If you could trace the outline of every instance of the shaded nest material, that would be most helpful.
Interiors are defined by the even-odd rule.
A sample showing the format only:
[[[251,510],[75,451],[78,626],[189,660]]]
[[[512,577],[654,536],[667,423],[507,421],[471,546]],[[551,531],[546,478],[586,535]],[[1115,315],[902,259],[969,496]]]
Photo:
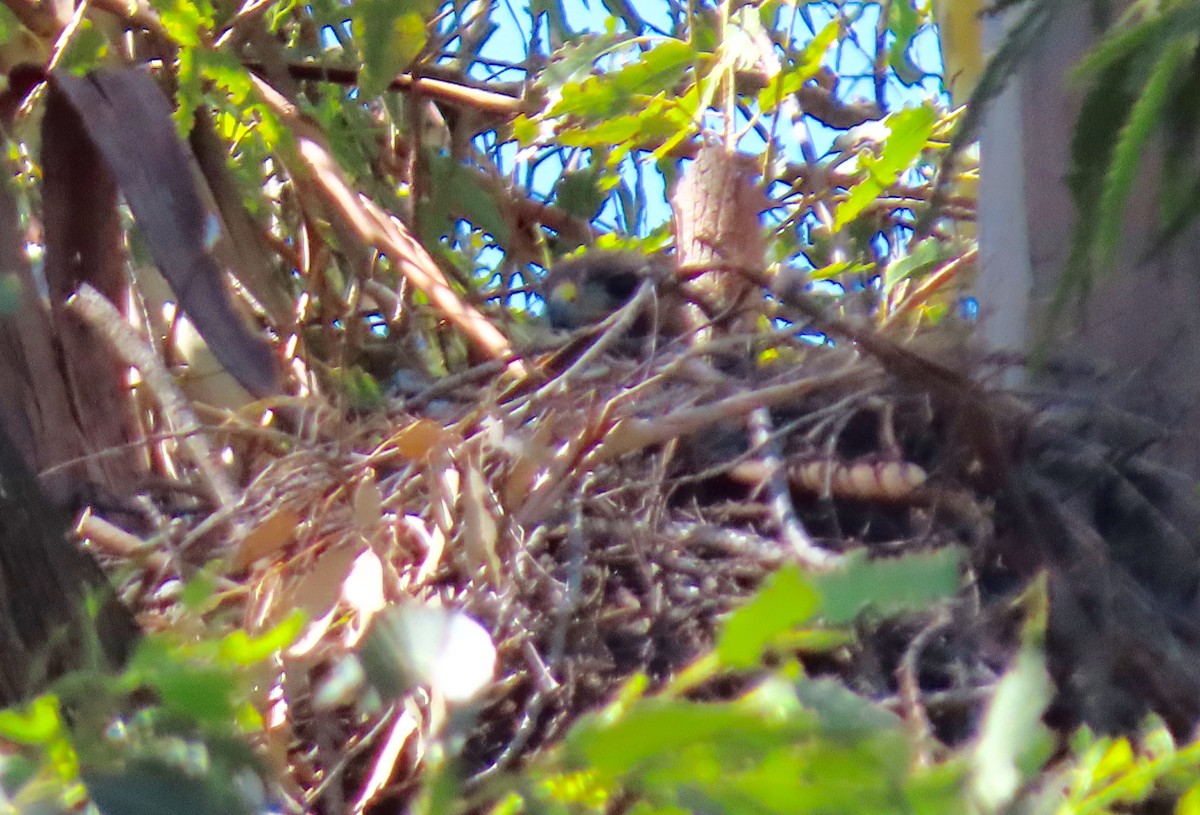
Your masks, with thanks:
[[[1199,516],[1186,481],[1151,464],[1141,453],[1153,439],[1121,416],[1040,408],[979,390],[969,379],[895,346],[863,341],[817,346],[787,338],[772,362],[740,365],[678,342],[635,353],[597,347],[591,333],[519,386],[509,378],[447,380],[434,392],[396,402],[387,415],[321,420],[318,441],[270,461],[244,492],[223,609],[237,609],[250,630],[263,630],[299,607],[311,618],[306,631],[262,687],[269,754],[289,768],[297,800],[310,802],[336,784],[345,798],[363,803],[402,799],[416,789],[431,696],[423,689],[386,714],[362,712],[350,704],[315,706],[312,698],[387,603],[428,602],[464,611],[489,631],[498,653],[497,671],[463,751],[467,774],[477,782],[560,737],[579,715],[605,702],[634,673],[661,684],[710,647],[721,616],[748,598],[771,571],[789,560],[824,569],[849,550],[865,547],[878,558],[954,545],[968,552],[961,599],[925,614],[863,625],[856,645],[807,660],[810,671],[838,673],[851,688],[931,722],[936,735],[951,743],[965,738],[1015,645],[1013,599],[1037,573],[1051,574],[1050,661],[1060,691],[1049,718],[1066,727],[1083,721],[1105,730],[1132,727],[1152,709],[1178,729],[1190,728],[1200,704],[1199,639],[1190,615],[1196,598]],[[141,603],[148,628],[169,623],[170,605],[155,602],[154,585]],[[896,698],[906,676],[916,695],[903,705]]]

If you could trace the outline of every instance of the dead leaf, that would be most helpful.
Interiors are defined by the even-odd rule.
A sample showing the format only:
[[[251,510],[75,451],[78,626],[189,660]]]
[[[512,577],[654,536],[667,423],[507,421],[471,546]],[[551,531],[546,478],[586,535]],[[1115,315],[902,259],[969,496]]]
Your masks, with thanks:
[[[499,537],[498,526],[491,510],[492,499],[490,491],[479,469],[473,465],[468,465],[464,474],[461,508],[462,512],[462,541],[473,566],[483,568],[492,586],[500,586],[501,564],[495,548]]]
[[[439,531],[432,531],[427,528],[424,522],[420,517],[412,515],[405,515],[401,520],[401,526],[409,531],[421,544],[426,552],[414,580],[418,585],[435,573],[440,565],[444,550],[445,536]]]
[[[242,540],[234,557],[232,566],[235,572],[242,571],[258,560],[266,557],[280,550],[290,542],[297,527],[301,521],[301,517],[291,509],[280,508],[251,530]]]
[[[363,548],[350,546],[335,546],[324,552],[317,558],[309,571],[285,590],[285,602],[280,603],[280,608],[289,612],[298,609],[304,612],[311,621],[300,639],[287,652],[289,656],[303,656],[319,643],[334,620],[338,602],[342,595],[343,586]]]
[[[369,538],[372,532],[378,528],[382,522],[383,516],[382,496],[373,471],[356,484],[353,496],[354,515],[359,528],[360,533]]]
[[[409,461],[425,461],[434,449],[448,443],[449,433],[441,424],[429,419],[419,419],[401,429],[382,445],[380,449],[392,448]]]
[[[232,305],[222,271],[209,251],[204,229],[214,216],[203,207],[192,171],[192,159],[176,131],[169,102],[150,74],[136,68],[100,69],[80,78],[64,70],[51,73],[51,87],[72,106],[88,137],[105,160],[135,218],[156,265],[170,284],[181,305],[222,365],[250,392],[261,398],[280,394],[280,372],[269,345],[248,329]]]
[[[346,605],[358,615],[357,625],[347,632],[346,646],[354,647],[362,633],[370,623],[374,616],[387,605],[383,586],[384,567],[382,562],[372,549],[368,548],[359,554],[342,585],[342,598]]]

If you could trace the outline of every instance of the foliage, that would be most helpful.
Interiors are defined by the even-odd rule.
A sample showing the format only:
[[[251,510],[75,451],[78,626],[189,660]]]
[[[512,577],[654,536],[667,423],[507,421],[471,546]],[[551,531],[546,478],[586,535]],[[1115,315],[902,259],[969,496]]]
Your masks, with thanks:
[[[394,392],[427,398],[438,383],[490,357],[505,364],[539,339],[533,284],[543,268],[584,246],[669,248],[667,194],[706,142],[736,151],[765,194],[768,274],[801,273],[824,290],[842,313],[907,333],[953,317],[971,255],[974,167],[946,158],[970,136],[978,113],[946,110],[929,56],[929,3],[760,2],[661,8],[604,3],[607,13],[536,0],[513,14],[507,5],[376,0],[253,3],[152,1],[150,9],[126,9],[116,32],[87,14],[40,42],[63,75],[85,73],[126,60],[158,62],[174,101],[174,128],[194,146],[218,144],[218,161],[202,170],[223,227],[212,241],[260,324],[285,347],[300,390],[359,414],[381,409]],[[1022,650],[1001,679],[975,741],[938,753],[897,714],[905,700],[873,701],[805,665],[854,644],[859,624],[941,608],[960,588],[962,565],[955,549],[888,560],[850,559],[844,571],[817,577],[782,568],[724,622],[713,650],[660,688],[641,675],[520,771],[499,773],[468,791],[457,774],[464,725],[452,716],[433,727],[417,804],[434,814],[486,807],[495,812],[992,812],[1025,806],[1030,811],[1096,812],[1166,793],[1191,813],[1200,799],[1194,752],[1149,726],[1141,742],[1080,736],[1050,775],[1038,778],[1050,750],[1039,718],[1050,700],[1043,653],[1045,588],[1035,584],[1024,598]],[[165,801],[170,811],[231,812],[261,809],[289,759],[268,737],[261,672],[302,635],[298,616],[253,637],[213,602],[207,613],[170,619],[117,678],[69,674],[48,694],[0,716],[0,736],[13,745],[0,784],[15,809],[33,800],[77,808],[87,792],[104,812],[157,811],[147,801]],[[1106,141],[1077,143],[1077,162],[1104,177],[1079,176],[1099,226],[1079,244],[1092,260],[1108,253],[1137,158],[1162,117],[1179,110],[1195,74],[1195,4],[1160,4],[1095,54],[1087,67],[1126,93],[1090,96],[1086,115],[1120,114],[1095,125]],[[458,668],[430,663],[428,642],[456,624],[434,613],[434,622],[386,618],[366,638],[362,656],[372,693],[338,674],[321,689],[322,716],[339,703],[364,718],[370,705]],[[460,505],[435,506],[441,535],[461,519],[489,568],[497,558],[479,466],[468,460],[452,473],[468,485]],[[13,118],[11,162],[28,211],[36,211],[40,173],[36,115]],[[289,534],[306,522],[273,508],[282,525],[211,568],[234,580],[265,552],[283,563]],[[419,462],[445,454],[447,429],[417,422],[421,440],[372,436],[370,467],[389,454]],[[170,314],[150,344],[199,368],[183,340],[175,303],[159,302],[140,271],[136,285],[146,315]],[[978,101],[992,97],[1051,8],[1041,1],[979,84]],[[289,599],[306,610],[316,594],[339,595],[351,569],[348,562]],[[1168,230],[1195,209],[1196,192],[1185,182],[1170,189]],[[228,427],[244,430],[262,406],[236,393],[227,407]],[[300,434],[227,451],[253,473],[262,447],[300,445]],[[382,498],[358,484],[353,495],[356,522],[382,515]],[[2,31],[33,31],[33,5],[11,1]],[[127,217],[121,225],[139,267],[146,253]],[[328,602],[322,631],[350,628]],[[345,489],[345,471],[330,469],[331,490]]]
[[[90,798],[102,812],[124,813],[139,812],[253,813],[261,811],[267,799],[270,772],[248,742],[263,730],[260,701],[251,684],[258,668],[294,640],[303,621],[298,616],[255,638],[238,629],[222,638],[188,641],[169,634],[146,637],[123,674],[110,678],[91,670],[70,673],[57,681],[51,691],[20,707],[0,712],[0,737],[12,746],[0,760],[0,811],[24,812],[50,806],[69,812]]]
[[[927,598],[952,596],[957,587],[957,555],[949,550],[934,557],[879,566],[859,562],[823,589],[792,567],[775,573],[759,595],[728,619],[717,650],[659,693],[648,695],[645,677],[634,678],[614,703],[580,721],[555,753],[536,763],[492,812],[604,812],[617,800],[639,812],[711,811],[752,813],[957,811],[962,778],[962,765],[914,770],[911,741],[897,715],[856,695],[834,680],[808,677],[792,655],[798,646],[810,653],[838,647],[832,630],[818,623],[831,609],[853,607],[867,599],[860,586],[873,580],[867,573],[882,568],[896,573],[912,569],[912,582],[889,581],[890,589],[870,593],[869,603],[894,610],[922,608],[924,601],[912,602],[914,592]],[[759,672],[749,690],[729,702],[692,702],[687,695],[731,670]],[[763,676],[760,662],[768,653],[783,657],[782,664]]]
[[[1190,0],[1162,3],[1134,3],[1122,14],[1102,0],[1073,0],[1075,5],[1088,6],[1104,32],[1097,44],[1075,69],[1073,79],[1086,89],[1073,139],[1068,180],[1078,217],[1069,260],[1056,295],[1056,309],[1061,309],[1071,298],[1086,297],[1097,274],[1110,270],[1122,241],[1127,209],[1136,185],[1150,183],[1157,194],[1157,233],[1146,242],[1153,254],[1163,252],[1200,214],[1200,171],[1195,165],[1195,139],[1200,120],[1195,91],[1200,63],[1200,4]],[[1051,0],[1011,0],[996,7],[1011,8],[1015,22],[983,73],[954,142],[953,154],[976,138],[987,104],[999,94],[1057,15],[1072,4]],[[1156,169],[1149,159],[1161,152],[1162,161]]]

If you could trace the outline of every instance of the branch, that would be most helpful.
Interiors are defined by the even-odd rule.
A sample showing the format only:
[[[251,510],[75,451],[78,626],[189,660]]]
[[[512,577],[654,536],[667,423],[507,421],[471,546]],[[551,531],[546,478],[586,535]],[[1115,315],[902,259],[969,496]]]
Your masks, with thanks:
[[[292,177],[313,189],[332,216],[343,225],[353,238],[387,256],[395,266],[415,287],[426,295],[437,310],[492,359],[513,360],[515,355],[506,337],[474,307],[464,302],[451,287],[439,266],[404,225],[354,188],[331,156],[324,133],[300,114],[299,110],[263,79],[253,76],[255,87],[263,101],[291,129],[296,141],[296,153],[288,162]],[[517,360],[510,364],[517,375],[524,374],[524,365]]]
[[[406,73],[396,76],[388,86],[389,90],[419,94],[441,102],[478,111],[496,117],[507,118],[523,112],[525,106],[523,100],[512,95],[470,86],[459,82],[422,76],[418,77]],[[295,80],[320,81],[343,85],[356,85],[359,78],[359,69],[355,68],[328,66],[312,63],[287,62],[286,67],[288,72]],[[243,63],[246,69],[265,77],[265,68],[261,63],[251,61]]]

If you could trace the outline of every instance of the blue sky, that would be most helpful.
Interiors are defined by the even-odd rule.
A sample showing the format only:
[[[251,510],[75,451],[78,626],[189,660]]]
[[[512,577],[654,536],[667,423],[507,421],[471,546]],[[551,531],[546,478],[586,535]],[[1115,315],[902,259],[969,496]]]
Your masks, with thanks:
[[[844,79],[839,90],[847,99],[873,98],[873,49],[879,6],[874,3],[843,3],[843,8],[861,11],[851,28],[850,36],[829,54],[829,63]],[[894,78],[886,85],[885,97],[889,106],[896,107],[941,95],[941,57],[935,31],[931,27],[917,36],[910,52],[913,62],[930,74],[920,84],[907,87]],[[524,48],[530,37],[532,25],[529,3],[506,0],[497,6],[492,18],[499,28],[484,50],[485,57],[519,63],[525,58]],[[576,30],[602,32],[609,23],[610,15],[599,0],[563,0],[563,10],[569,26]],[[648,203],[646,220],[636,230],[643,232],[664,223],[669,217],[665,189],[658,173],[649,171],[642,179]],[[837,5],[827,2],[802,4],[810,19],[796,21],[794,28],[800,46],[838,14]],[[669,25],[668,4],[662,0],[641,1],[634,4],[650,25],[665,29]],[[839,132],[808,119],[812,142],[819,156],[827,153]],[[562,170],[561,165],[548,160],[534,174],[534,189],[549,192]],[[796,5],[780,5],[780,30],[792,23],[787,15],[799,13]],[[635,226],[621,223],[611,206],[601,217],[613,228]],[[763,145],[748,142],[741,146],[755,152]],[[547,37],[544,23],[541,37]]]
[[[873,59],[879,4],[846,1],[779,4],[779,30],[786,30],[790,25],[799,48],[839,13],[854,19],[848,36],[829,52],[827,63],[843,78],[838,91],[846,100],[874,98]],[[668,221],[670,213],[664,179],[650,164],[648,155],[635,156],[630,160],[641,162],[640,177],[631,163],[624,176],[628,181],[637,177],[639,197],[646,203],[640,219],[632,224],[611,198],[598,219],[603,230],[643,235]],[[503,63],[518,64],[524,61],[533,26],[530,0],[502,0],[492,7],[491,20],[498,28],[482,50],[483,57]],[[930,28],[918,34],[909,53],[912,62],[928,74],[920,83],[907,87],[893,76],[885,87],[885,100],[891,109],[942,95],[940,51],[934,29]],[[499,164],[521,181],[529,174],[534,193],[548,200],[564,168],[559,156],[552,155],[536,165],[520,165],[515,143],[499,146]],[[580,33],[603,32],[614,23],[601,0],[560,0],[567,27]],[[630,0],[649,25],[665,31],[669,26],[669,4],[664,0]],[[839,133],[806,116],[807,134],[818,156],[826,154]],[[792,161],[804,161],[799,152],[799,138],[782,139]],[[501,80],[524,80],[520,70],[495,70],[492,77]],[[754,154],[762,149],[763,144],[751,135],[739,147]],[[548,28],[543,14],[539,34],[544,44],[548,39]],[[490,266],[493,252],[479,259]],[[665,36],[648,30],[646,37]],[[554,0],[540,0],[541,8]],[[789,15],[800,15],[794,22]]]

